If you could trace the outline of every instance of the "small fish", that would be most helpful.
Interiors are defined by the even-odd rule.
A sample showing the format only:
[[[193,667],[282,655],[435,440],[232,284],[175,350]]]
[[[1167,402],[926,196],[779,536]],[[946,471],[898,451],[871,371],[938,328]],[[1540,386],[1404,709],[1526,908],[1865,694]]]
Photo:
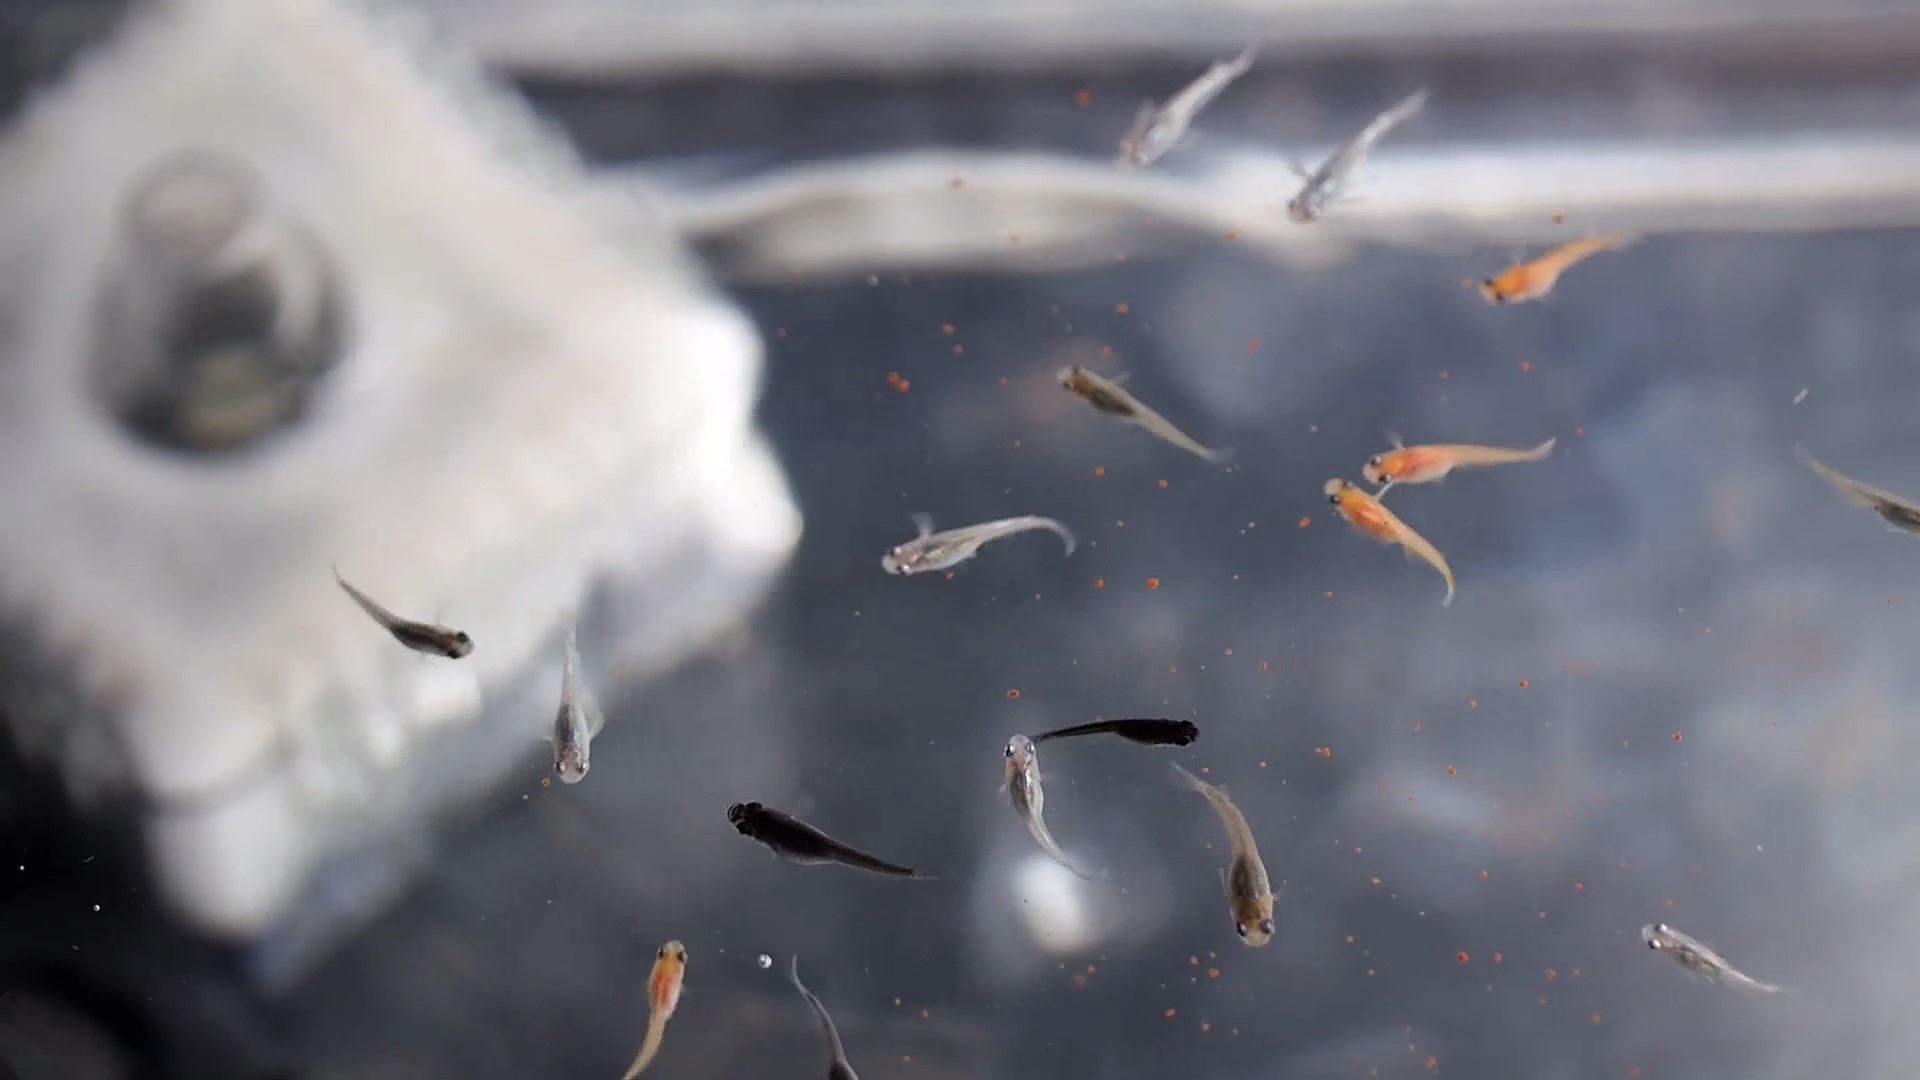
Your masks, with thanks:
[[[1226,891],[1236,931],[1248,947],[1261,947],[1270,941],[1275,930],[1273,918],[1274,898],[1268,876],[1247,822],[1224,791],[1202,780],[1176,763],[1172,766],[1184,785],[1207,797],[1226,827],[1233,853],[1230,865],[1224,875]]]
[[[730,805],[726,817],[741,834],[767,845],[776,855],[800,865],[838,864],[883,875],[932,881],[931,875],[922,874],[910,868],[881,860],[834,839],[812,826],[780,811],[756,802]]]
[[[1406,447],[1394,439],[1395,449],[1371,456],[1362,468],[1363,478],[1380,488],[1379,495],[1395,484],[1416,484],[1442,480],[1456,467],[1478,467],[1542,461],[1550,454],[1557,440],[1552,438],[1527,450],[1465,444],[1440,444]]]
[[[1814,458],[1803,448],[1796,447],[1796,453],[1814,472],[1826,480],[1847,497],[1862,506],[1872,510],[1893,527],[1906,532],[1920,534],[1920,504],[1856,480],[1826,466]]]
[[[1083,879],[1092,880],[1093,876],[1084,871],[1064,854],[1050,834],[1043,817],[1044,797],[1036,749],[1027,736],[1015,734],[1005,746],[1005,788],[1009,791],[1014,809],[1042,850],[1055,861]]]
[[[579,671],[580,661],[576,646],[574,629],[570,627],[566,639],[561,702],[556,713],[550,738],[554,752],[554,769],[565,784],[579,783],[590,769],[590,745],[604,726],[604,715],[580,686]]]
[[[1408,552],[1421,558],[1440,572],[1446,583],[1446,593],[1442,606],[1450,605],[1455,589],[1454,577],[1443,556],[1433,545],[1389,510],[1374,496],[1342,479],[1335,478],[1327,481],[1322,488],[1330,502],[1355,529],[1379,541],[1399,544]]]
[[[1157,718],[1130,719],[1100,720],[1059,729],[1033,736],[1031,740],[1035,744],[1049,740],[1096,734],[1114,734],[1137,744],[1153,746],[1188,746],[1198,739],[1199,730],[1192,721]]]
[[[642,1045],[622,1080],[633,1080],[649,1066],[661,1047],[667,1022],[672,1017],[682,993],[687,957],[686,949],[678,940],[669,941],[660,948],[649,979],[648,990],[650,1013],[648,1028]]]
[[[820,999],[803,984],[798,973],[798,960],[797,955],[792,958],[790,980],[812,1009],[826,1036],[831,1054],[831,1059],[828,1080],[858,1080],[857,1074],[847,1060],[841,1040],[830,1014]]]
[[[1029,515],[997,520],[935,533],[931,516],[922,512],[909,515],[919,532],[916,538],[888,549],[881,561],[882,568],[889,574],[907,575],[948,569],[975,556],[984,544],[1003,537],[1030,530],[1048,530],[1061,537],[1068,557],[1075,551],[1076,541],[1070,530],[1057,520],[1041,516]]]
[[[474,645],[468,634],[445,627],[401,618],[375,602],[344,579],[335,566],[334,574],[339,585],[365,612],[409,649],[452,659],[464,658],[473,651]]]
[[[1329,204],[1338,197],[1351,173],[1364,161],[1375,145],[1395,127],[1420,111],[1428,100],[1429,92],[1422,88],[1376,117],[1316,170],[1303,176],[1303,187],[1287,204],[1288,217],[1297,224],[1312,224],[1324,214]]]
[[[1198,78],[1159,107],[1147,103],[1140,108],[1134,124],[1121,142],[1120,165],[1146,168],[1172,150],[1183,138],[1195,117],[1232,82],[1251,69],[1257,50],[1250,46],[1232,60],[1217,62]]]
[[[1670,956],[1690,973],[1767,993],[1781,993],[1782,987],[1759,981],[1739,971],[1709,947],[1688,935],[1664,924],[1649,924],[1642,927],[1640,936],[1650,949]]]
[[[1136,424],[1156,436],[1199,457],[1210,464],[1225,465],[1233,459],[1232,449],[1210,449],[1200,444],[1125,390],[1120,384],[1125,379],[1108,379],[1079,366],[1068,366],[1058,372],[1058,381],[1063,388],[1087,401],[1095,410]]]
[[[1541,298],[1552,290],[1560,276],[1578,262],[1600,252],[1618,250],[1640,238],[1631,232],[1578,238],[1532,260],[1520,262],[1481,282],[1480,292],[1491,305],[1518,303]]]

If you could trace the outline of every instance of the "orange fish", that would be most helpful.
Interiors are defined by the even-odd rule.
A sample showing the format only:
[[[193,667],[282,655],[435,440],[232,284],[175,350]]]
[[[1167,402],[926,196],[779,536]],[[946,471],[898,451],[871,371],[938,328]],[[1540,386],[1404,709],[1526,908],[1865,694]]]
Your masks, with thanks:
[[[1327,480],[1323,490],[1330,502],[1355,529],[1379,541],[1400,544],[1408,553],[1418,556],[1435,568],[1445,579],[1447,590],[1443,605],[1450,605],[1455,589],[1454,577],[1443,556],[1438,549],[1389,510],[1376,498],[1341,478]]]
[[[1369,458],[1361,470],[1365,479],[1380,488],[1379,495],[1395,484],[1414,484],[1443,480],[1455,467],[1480,467],[1512,463],[1535,462],[1545,459],[1556,444],[1556,439],[1551,438],[1532,448],[1520,449],[1464,444],[1440,444],[1406,447],[1395,438],[1395,449]]]
[[[1481,282],[1479,291],[1490,304],[1518,303],[1543,297],[1553,289],[1559,277],[1577,263],[1597,253],[1620,249],[1637,240],[1639,235],[1631,233],[1617,233],[1576,239],[1534,259],[1518,263]]]
[[[635,1080],[649,1065],[660,1049],[666,1024],[675,1011],[682,992],[687,956],[685,947],[678,940],[671,940],[660,948],[649,979],[650,1020],[643,1044],[622,1080]]]

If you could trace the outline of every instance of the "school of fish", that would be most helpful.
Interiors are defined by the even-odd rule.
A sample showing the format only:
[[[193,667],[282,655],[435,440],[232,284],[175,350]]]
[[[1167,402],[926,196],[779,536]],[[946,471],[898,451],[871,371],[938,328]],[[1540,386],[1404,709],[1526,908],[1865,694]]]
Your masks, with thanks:
[[[1321,493],[1354,531],[1426,562],[1445,581],[1444,606],[1455,599],[1456,579],[1440,549],[1386,506],[1385,496],[1399,487],[1440,483],[1456,470],[1544,462],[1556,450],[1556,437],[1522,447],[1457,443],[1409,445],[1390,435],[1391,447],[1367,458],[1359,470],[1372,493],[1338,476],[1324,482]],[[1185,748],[1199,740],[1199,725],[1181,718],[1097,719],[1031,735],[1013,734],[1003,747],[1003,788],[1017,817],[1039,851],[1091,888],[1107,888],[1106,877],[1062,849],[1047,826],[1038,745],[1107,734],[1142,747]],[[1251,824],[1225,790],[1173,762],[1173,778],[1180,787],[1204,797],[1225,833],[1228,862],[1218,873],[1233,932],[1249,948],[1266,947],[1280,935],[1275,893]],[[787,812],[751,800],[726,806],[725,819],[740,835],[766,847],[776,858],[798,866],[834,865],[882,878],[933,882],[933,876],[854,846]],[[884,550],[880,566],[889,575],[951,574],[979,555],[986,545],[1027,532],[1051,532],[1071,557],[1078,542],[1066,523],[1031,513],[936,532],[929,513],[910,514],[917,535]],[[1253,47],[1215,64],[1161,105],[1144,105],[1120,145],[1119,165],[1130,170],[1148,169],[1177,148],[1206,107],[1252,69],[1257,51]],[[1283,217],[1299,226],[1320,223],[1349,196],[1353,177],[1379,142],[1426,109],[1430,94],[1419,88],[1383,111],[1315,168],[1293,166],[1303,185],[1286,201]],[[542,737],[550,744],[553,774],[566,786],[581,783],[590,772],[592,743],[601,733],[605,719],[586,687],[573,624],[559,642],[560,701]],[[1204,445],[1126,389],[1126,373],[1103,375],[1077,365],[1059,369],[1055,381],[1096,413],[1127,423],[1211,466],[1226,467],[1235,461],[1231,449]],[[1509,305],[1545,298],[1573,266],[1595,255],[1628,247],[1639,235],[1621,232],[1580,237],[1477,282],[1488,304]],[[681,1002],[689,951],[679,939],[660,945],[644,989],[647,1014],[642,1042],[623,1079],[635,1080],[663,1053],[667,1025]],[[342,577],[336,566],[334,581],[360,611],[405,648],[430,656],[455,661],[473,653],[474,641],[465,631],[399,616]],[[1747,976],[1705,944],[1661,922],[1641,927],[1640,940],[1693,975],[1763,993],[1781,993],[1781,987]],[[1920,534],[1920,504],[1837,472],[1800,449],[1803,462],[1848,500],[1904,532]],[[801,980],[795,955],[788,974],[826,1040],[828,1080],[857,1080],[839,1031],[822,1001]]]

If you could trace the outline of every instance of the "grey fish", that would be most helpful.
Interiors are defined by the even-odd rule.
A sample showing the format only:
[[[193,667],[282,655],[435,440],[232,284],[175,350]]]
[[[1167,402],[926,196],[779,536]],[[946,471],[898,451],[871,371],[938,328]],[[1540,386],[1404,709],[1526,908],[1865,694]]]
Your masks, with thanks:
[[[1375,145],[1395,127],[1420,111],[1428,100],[1429,92],[1422,88],[1377,116],[1347,143],[1311,173],[1303,173],[1304,185],[1287,204],[1288,218],[1299,224],[1311,224],[1322,216],[1331,202],[1338,197],[1351,173],[1363,162]]]
[[[1872,510],[1893,527],[1909,533],[1920,534],[1920,504],[1849,477],[1821,463],[1802,448],[1796,448],[1796,453],[1812,470],[1857,504]]]
[[[473,651],[474,645],[468,634],[442,626],[405,619],[384,608],[345,580],[335,566],[334,575],[338,584],[360,608],[407,648],[420,652],[455,659],[465,657]]]
[[[1124,718],[1112,720],[1100,720],[1058,729],[1033,736],[1031,741],[1036,744],[1050,740],[1098,734],[1113,734],[1140,745],[1157,746],[1188,746],[1198,739],[1198,726],[1191,721],[1160,718]]]
[[[1128,421],[1214,465],[1226,465],[1232,461],[1233,452],[1230,448],[1211,449],[1202,445],[1134,397],[1120,385],[1124,378],[1109,379],[1079,366],[1069,366],[1059,370],[1056,377],[1063,388],[1088,402],[1096,411]]]
[[[1064,543],[1066,554],[1070,556],[1077,545],[1071,530],[1057,520],[1035,515],[1006,518],[935,533],[931,516],[922,512],[909,515],[919,532],[916,538],[891,548],[883,556],[881,564],[886,573],[903,575],[946,570],[973,557],[984,544],[1003,537],[1030,530],[1048,530],[1059,536]]]
[[[1230,865],[1225,874],[1225,888],[1237,932],[1247,946],[1256,947],[1267,945],[1275,932],[1273,916],[1274,900],[1269,878],[1246,820],[1224,791],[1202,780],[1176,763],[1172,767],[1185,786],[1207,797],[1227,830],[1233,853]]]
[[[739,833],[768,846],[776,855],[800,865],[820,865],[837,864],[882,875],[925,880],[933,878],[912,869],[877,858],[834,839],[816,828],[785,813],[756,802],[730,805],[726,817]]]
[[[798,973],[798,959],[796,954],[792,959],[790,970],[790,980],[812,1009],[826,1036],[831,1054],[831,1060],[828,1080],[858,1080],[857,1074],[847,1060],[841,1040],[830,1014],[820,999],[803,984]]]
[[[580,662],[575,639],[575,630],[570,627],[566,638],[561,701],[555,716],[550,740],[553,746],[555,771],[564,783],[571,784],[580,782],[590,770],[590,743],[604,727],[605,717],[580,685],[579,670]]]
[[[1256,47],[1250,46],[1232,60],[1218,62],[1161,106],[1146,104],[1140,108],[1133,126],[1123,138],[1121,144],[1120,165],[1138,168],[1147,167],[1172,150],[1185,135],[1198,113],[1214,100],[1232,82],[1250,70],[1256,54]]]
[[[1036,747],[1025,735],[1015,734],[1005,746],[1005,765],[1006,785],[1014,808],[1041,849],[1056,862],[1084,880],[1092,880],[1093,876],[1079,867],[1062,852],[1046,826],[1043,815],[1044,797]]]
[[[1691,974],[1703,975],[1711,979],[1768,993],[1782,993],[1782,987],[1759,981],[1739,971],[1709,947],[1688,935],[1662,923],[1644,925],[1641,930],[1642,939],[1652,950],[1669,955]]]

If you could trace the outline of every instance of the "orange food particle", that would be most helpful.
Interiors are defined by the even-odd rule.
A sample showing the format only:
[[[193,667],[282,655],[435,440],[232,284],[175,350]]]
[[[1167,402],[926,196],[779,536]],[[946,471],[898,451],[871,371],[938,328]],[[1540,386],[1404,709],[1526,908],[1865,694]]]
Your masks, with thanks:
[[[1104,589],[1105,582],[1103,578],[1096,578],[1094,584],[1094,588],[1099,589]]]
[[[1016,688],[1006,690],[1006,696],[1010,699],[1016,699],[1020,697],[1022,693]]]
[[[1682,733],[1675,732],[1672,737],[1674,742],[1679,742],[1683,741]]]
[[[1201,1031],[1204,1033],[1210,1032],[1210,1023],[1203,1021],[1200,1026]]]
[[[1581,882],[1576,880],[1574,883],[1574,887],[1575,891],[1584,891],[1584,884]]]
[[[1492,960],[1495,964],[1499,964],[1503,962],[1503,956],[1499,951],[1492,954]]]
[[[1077,990],[1084,990],[1088,984],[1087,976],[1080,974],[1076,974],[1072,976],[1073,987]]]
[[[1115,303],[1114,308],[1115,314],[1125,315],[1130,312],[1130,306],[1125,303]]]
[[[1545,979],[1550,982],[1557,979],[1557,971],[1550,967],[1545,970]]]
[[[1250,354],[1257,352],[1261,344],[1261,338],[1255,337],[1248,340],[1248,350]]]
[[[1169,482],[1165,479],[1159,479],[1156,485],[1161,489],[1167,489]]]
[[[551,778],[547,777],[543,777],[541,781],[543,787],[550,787],[551,783]]]
[[[1146,579],[1146,587],[1149,589],[1157,589],[1160,584],[1160,580],[1156,577]]]
[[[1429,1055],[1426,1059],[1426,1067],[1431,1070],[1437,1068],[1437,1057],[1433,1055]]]
[[[1470,956],[1467,951],[1461,950],[1456,953],[1456,962],[1463,964],[1469,962]]]
[[[1595,1012],[1590,1015],[1591,1022],[1598,1025],[1601,1021],[1601,1013]]]
[[[1483,868],[1478,871],[1478,876],[1483,880],[1489,878],[1489,871]]]
[[[1576,427],[1576,436],[1584,437],[1585,432],[1583,427]]]
[[[1237,230],[1230,228],[1224,231],[1224,236],[1226,240],[1231,241],[1237,240],[1238,235]]]
[[[1207,973],[1209,978],[1219,978],[1221,973],[1217,967],[1209,967]]]
[[[1332,755],[1331,749],[1328,747],[1315,747],[1315,753],[1323,757],[1330,758]]]
[[[1552,222],[1555,224],[1563,224],[1565,219],[1564,213],[1555,213],[1552,217]]]
[[[1420,722],[1415,722],[1412,726],[1412,730],[1418,732],[1423,730],[1423,724]]]
[[[1530,361],[1522,359],[1519,364],[1519,368],[1522,373],[1526,373],[1530,371]]]
[[[1176,1014],[1176,1010],[1170,1007],[1165,1010],[1164,1015],[1167,1018],[1173,1018]]]
[[[1097,477],[1102,477],[1105,473],[1105,466],[1096,466],[1094,470],[1094,475]]]
[[[1113,348],[1109,345],[1103,345],[1101,348],[1101,353],[1104,358],[1111,358],[1113,354]]]
[[[949,182],[949,187],[952,189],[960,189],[964,183],[963,179],[959,177],[952,177]]]
[[[1074,96],[1074,101],[1076,108],[1085,109],[1091,101],[1091,94],[1089,90],[1085,88],[1080,88],[1075,91]]]
[[[1449,776],[1455,776],[1457,772],[1456,768],[1452,766],[1448,766],[1446,770]]]
[[[1526,679],[1521,679],[1518,684],[1520,689],[1525,689],[1529,688],[1529,681]]]
[[[1305,528],[1309,527],[1311,520],[1309,516],[1303,516],[1296,525],[1300,528]]]
[[[943,323],[940,328],[942,333],[946,335],[953,335],[956,331],[956,327],[950,323]]]
[[[1229,656],[1233,656],[1233,649],[1230,647],[1226,647],[1224,650],[1224,655]]]
[[[1267,671],[1270,667],[1269,662],[1262,661],[1259,668],[1263,671]]]

